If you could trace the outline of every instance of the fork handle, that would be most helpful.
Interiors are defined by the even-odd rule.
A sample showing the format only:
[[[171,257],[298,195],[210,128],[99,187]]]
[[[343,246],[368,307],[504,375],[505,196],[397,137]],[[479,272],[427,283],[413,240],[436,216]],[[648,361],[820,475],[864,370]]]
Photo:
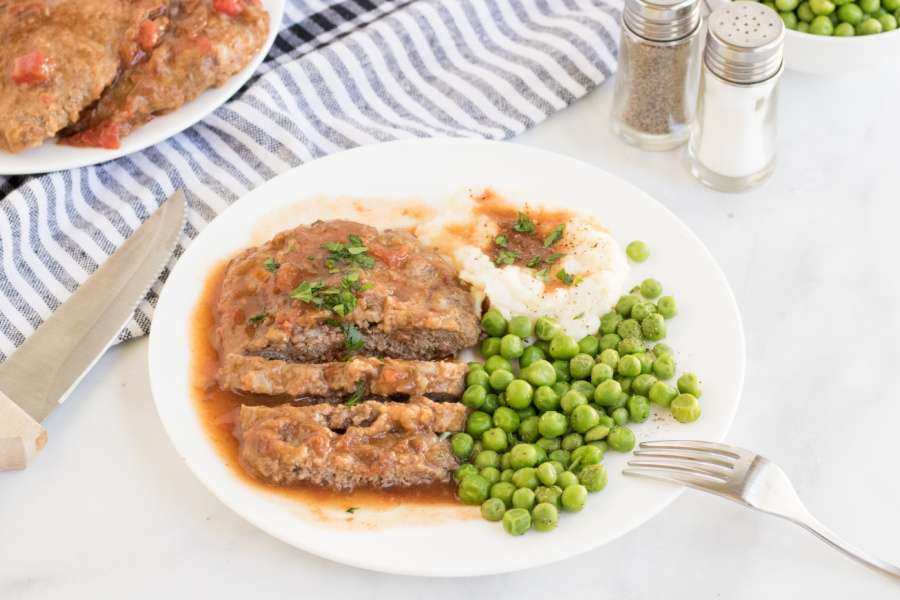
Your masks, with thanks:
[[[870,568],[897,579],[900,579],[900,567],[879,559],[845,542],[811,515],[807,513],[801,516],[792,516],[780,515],[809,531],[817,537],[849,557]]]

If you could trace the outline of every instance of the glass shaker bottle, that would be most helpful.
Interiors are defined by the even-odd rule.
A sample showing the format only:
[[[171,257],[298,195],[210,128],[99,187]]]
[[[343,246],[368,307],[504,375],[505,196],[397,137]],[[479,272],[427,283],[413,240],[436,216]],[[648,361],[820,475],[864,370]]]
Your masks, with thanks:
[[[688,150],[691,172],[704,184],[719,191],[736,192],[755,186],[767,178],[775,169],[777,100],[778,84],[783,68],[783,44],[785,29],[782,19],[775,11],[757,2],[741,0],[722,6],[709,15],[696,121],[693,125]]]
[[[667,150],[678,146],[688,140],[690,124],[695,113],[699,71],[701,34],[700,0],[626,0],[623,10],[618,72],[615,79],[611,126],[614,132],[627,142],[646,150]]]

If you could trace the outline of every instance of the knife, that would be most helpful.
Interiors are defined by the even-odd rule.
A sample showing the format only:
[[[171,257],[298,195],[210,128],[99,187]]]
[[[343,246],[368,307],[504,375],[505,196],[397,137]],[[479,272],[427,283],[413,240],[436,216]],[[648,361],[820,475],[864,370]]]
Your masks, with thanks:
[[[186,202],[182,191],[177,191],[115,252],[0,366],[0,470],[24,469],[46,443],[47,433],[40,423],[60,404],[108,348],[131,317],[137,305],[168,262],[184,227]]]

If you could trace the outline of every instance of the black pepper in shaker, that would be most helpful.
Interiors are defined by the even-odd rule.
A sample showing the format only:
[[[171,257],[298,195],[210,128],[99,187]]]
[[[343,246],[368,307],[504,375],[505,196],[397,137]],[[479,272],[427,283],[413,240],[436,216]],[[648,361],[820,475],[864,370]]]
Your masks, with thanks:
[[[699,75],[701,36],[700,0],[626,0],[623,12],[618,71],[615,81],[612,115],[612,128],[624,141],[646,150],[666,150],[679,146],[687,140],[695,113]]]

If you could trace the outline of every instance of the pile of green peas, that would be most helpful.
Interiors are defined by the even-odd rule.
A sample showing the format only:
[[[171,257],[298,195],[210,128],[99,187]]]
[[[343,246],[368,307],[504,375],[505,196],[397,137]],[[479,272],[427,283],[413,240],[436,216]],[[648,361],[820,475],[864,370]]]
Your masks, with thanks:
[[[678,421],[691,422],[700,417],[700,382],[694,373],[683,373],[674,386],[665,382],[675,377],[675,361],[671,347],[656,342],[666,337],[666,321],[678,313],[673,297],[662,295],[662,284],[650,278],[619,299],[614,310],[602,316],[599,332],[576,341],[555,320],[542,316],[532,323],[528,316],[515,316],[508,320],[493,308],[482,317],[483,340],[480,350],[485,362],[470,362],[463,402],[470,410],[465,430],[450,437],[453,453],[464,463],[454,474],[459,499],[466,504],[480,505],[483,519],[500,522],[510,535],[522,535],[530,529],[549,532],[557,526],[560,511],[578,512],[586,505],[588,494],[605,488],[608,475],[602,463],[606,451],[631,452],[636,438],[628,423],[648,420],[652,404],[667,408]]]
[[[900,19],[900,0],[763,0],[763,4],[778,11],[788,29],[820,35],[848,36],[876,34],[896,30]]]

